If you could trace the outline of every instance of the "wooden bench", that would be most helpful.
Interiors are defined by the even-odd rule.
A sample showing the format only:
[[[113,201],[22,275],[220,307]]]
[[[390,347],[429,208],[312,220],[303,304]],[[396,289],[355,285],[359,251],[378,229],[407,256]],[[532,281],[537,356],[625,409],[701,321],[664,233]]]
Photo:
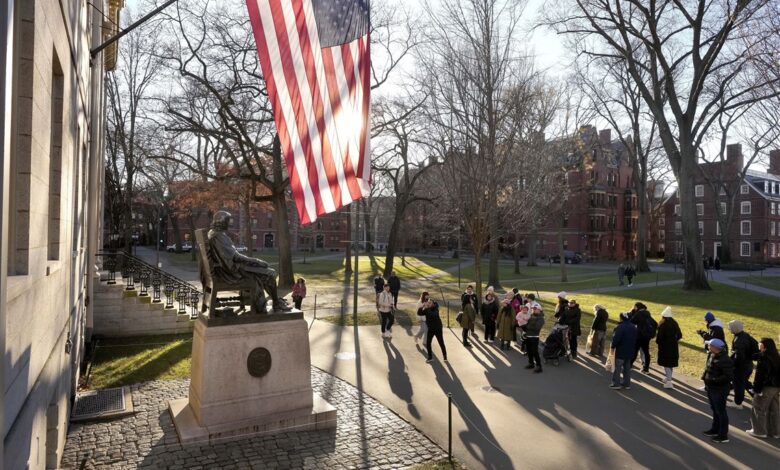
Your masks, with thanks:
[[[254,279],[248,278],[236,283],[225,282],[214,278],[214,269],[215,257],[210,255],[210,246],[205,229],[199,229],[194,232],[199,256],[199,267],[204,296],[201,309],[202,313],[208,311],[209,317],[214,317],[215,309],[221,306],[240,305],[240,311],[246,310],[246,304],[253,305],[253,300],[258,299],[261,306],[265,303],[264,292],[258,292],[258,282]],[[219,293],[227,291],[239,291],[239,296],[218,297]],[[257,314],[266,312],[253,312]]]

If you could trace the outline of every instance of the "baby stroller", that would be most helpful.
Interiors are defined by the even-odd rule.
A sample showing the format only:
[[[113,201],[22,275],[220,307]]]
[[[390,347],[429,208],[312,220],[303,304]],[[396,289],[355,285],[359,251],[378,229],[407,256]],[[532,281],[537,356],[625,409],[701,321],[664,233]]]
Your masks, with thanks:
[[[543,359],[545,364],[551,360],[555,366],[558,366],[560,358],[565,357],[570,363],[571,359],[571,355],[569,349],[568,333],[569,329],[567,325],[555,324],[544,342],[544,348],[542,354]]]

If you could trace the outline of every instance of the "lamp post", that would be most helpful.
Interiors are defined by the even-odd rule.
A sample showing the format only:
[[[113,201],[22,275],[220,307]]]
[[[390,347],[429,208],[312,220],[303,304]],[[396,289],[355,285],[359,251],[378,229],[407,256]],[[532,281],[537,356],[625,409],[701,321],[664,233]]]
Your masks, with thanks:
[[[160,255],[160,246],[162,242],[161,237],[161,226],[163,218],[158,216],[157,232],[156,241],[156,266],[159,270],[161,268]]]

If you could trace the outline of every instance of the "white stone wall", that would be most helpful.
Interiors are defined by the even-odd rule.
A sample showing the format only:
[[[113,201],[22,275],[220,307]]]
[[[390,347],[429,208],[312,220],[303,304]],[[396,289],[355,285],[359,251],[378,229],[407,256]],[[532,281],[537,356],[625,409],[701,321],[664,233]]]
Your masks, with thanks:
[[[88,257],[99,245],[85,230],[98,224],[96,217],[101,198],[100,194],[85,194],[85,188],[95,188],[103,173],[102,146],[90,145],[90,141],[102,142],[102,107],[93,107],[95,98],[102,96],[102,61],[97,60],[91,69],[89,51],[99,34],[92,34],[103,23],[99,12],[82,0],[11,0],[15,9],[14,79],[14,120],[11,147],[16,168],[29,168],[28,173],[11,174],[10,188],[4,185],[3,196],[24,202],[21,207],[12,205],[3,216],[3,249],[10,243],[9,259],[24,268],[7,277],[4,306],[5,346],[3,361],[4,423],[4,469],[58,467],[67,431],[70,398],[76,387],[83,340],[89,282],[94,271]],[[53,59],[56,55],[64,78],[61,149],[62,172],[61,177],[59,239],[59,259],[49,259],[49,216],[50,160],[52,141],[52,94]],[[66,353],[67,340],[71,341],[70,353]]]

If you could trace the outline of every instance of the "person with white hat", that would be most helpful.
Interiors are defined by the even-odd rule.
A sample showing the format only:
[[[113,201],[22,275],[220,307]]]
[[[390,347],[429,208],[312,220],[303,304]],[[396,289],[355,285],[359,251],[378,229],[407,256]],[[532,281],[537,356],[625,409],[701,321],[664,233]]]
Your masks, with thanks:
[[[657,361],[660,366],[664,367],[665,375],[665,379],[663,387],[666,389],[673,389],[674,387],[672,380],[673,369],[679,366],[679,342],[682,338],[682,333],[678,323],[674,320],[671,307],[667,306],[662,312],[657,332],[656,341],[658,348],[658,356]]]
[[[565,312],[568,307],[567,293],[564,291],[557,293],[558,304],[556,306],[554,314],[554,318],[558,321],[564,316]]]
[[[749,380],[754,368],[753,359],[759,352],[758,342],[748,333],[744,331],[743,323],[739,320],[733,320],[728,322],[728,329],[733,335],[731,354],[730,356],[734,364],[734,378],[733,382],[734,400],[726,405],[732,408],[739,409],[744,409],[743,403],[745,395],[745,390],[749,388],[750,384]]]
[[[734,365],[726,349],[726,344],[721,339],[713,338],[705,342],[709,352],[705,370],[702,378],[713,415],[712,423],[710,429],[703,431],[705,435],[711,437],[713,442],[720,443],[729,443],[728,434],[729,423],[726,404],[730,389],[730,384],[734,376]]]

